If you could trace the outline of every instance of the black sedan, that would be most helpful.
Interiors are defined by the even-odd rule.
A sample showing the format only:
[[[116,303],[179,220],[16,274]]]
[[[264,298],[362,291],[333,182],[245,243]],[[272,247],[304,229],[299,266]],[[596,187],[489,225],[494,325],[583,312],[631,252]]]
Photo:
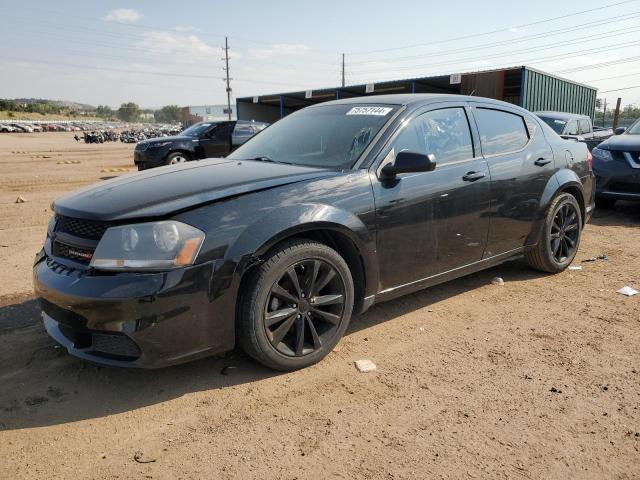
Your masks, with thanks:
[[[335,346],[348,327],[352,314],[365,311],[371,305],[504,262],[522,254],[533,268],[548,272],[564,271],[576,255],[583,226],[594,208],[594,178],[586,145],[562,139],[534,115],[513,105],[483,98],[447,95],[390,95],[329,102],[303,109],[275,123],[224,159],[213,159],[119,177],[55,200],[44,247],[35,260],[34,281],[47,331],[74,356],[118,366],[159,367],[227,351],[239,343],[248,354],[269,367],[282,370],[298,369],[319,361]]]
[[[139,171],[160,166],[169,165],[200,159],[225,156],[266,127],[267,123],[243,121],[223,121],[221,122],[201,122],[193,125],[176,136],[155,138],[137,143],[134,152],[134,162]]]
[[[598,205],[604,207],[612,207],[617,200],[640,201],[640,119],[627,129],[617,129],[616,135],[601,143],[592,151],[593,157],[593,168],[597,178],[596,193]]]

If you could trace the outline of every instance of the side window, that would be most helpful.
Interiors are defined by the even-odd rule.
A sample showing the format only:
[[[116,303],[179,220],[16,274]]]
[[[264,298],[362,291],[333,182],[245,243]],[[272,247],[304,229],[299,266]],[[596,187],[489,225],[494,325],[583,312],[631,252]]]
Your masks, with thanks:
[[[484,155],[491,155],[502,154],[517,151],[523,148],[529,142],[529,135],[522,116],[504,111],[485,108],[476,108],[475,113],[478,122],[478,126]]]
[[[578,135],[578,125],[577,120],[570,120],[565,128],[565,135]]]
[[[233,135],[235,136],[239,136],[246,137],[251,136],[255,133],[251,125],[243,124],[237,124],[234,130]]]
[[[216,138],[223,141],[227,141],[230,139],[234,125],[234,123],[230,122],[223,122],[218,125],[211,131],[210,135],[212,138]]]
[[[430,111],[412,120],[410,124],[406,125],[393,143],[394,154],[404,150],[420,153],[435,155],[437,164],[441,165],[451,162],[470,159],[474,157],[473,143],[465,110],[460,107]]]
[[[580,134],[586,134],[591,133],[591,129],[590,122],[586,119],[581,119],[579,120]]]

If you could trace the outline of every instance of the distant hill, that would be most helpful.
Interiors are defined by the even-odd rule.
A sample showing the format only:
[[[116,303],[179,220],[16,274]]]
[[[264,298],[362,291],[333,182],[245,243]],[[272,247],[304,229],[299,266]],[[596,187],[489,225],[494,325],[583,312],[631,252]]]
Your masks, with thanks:
[[[88,104],[84,104],[76,102],[61,100],[56,100],[33,98],[15,98],[14,101],[18,103],[25,104],[44,103],[48,103],[75,110],[90,111],[94,111],[96,107]]]

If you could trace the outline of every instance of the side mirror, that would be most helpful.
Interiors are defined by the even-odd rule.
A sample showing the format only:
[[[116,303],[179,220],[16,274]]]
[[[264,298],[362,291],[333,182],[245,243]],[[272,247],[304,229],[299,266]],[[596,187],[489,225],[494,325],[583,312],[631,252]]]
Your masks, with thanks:
[[[436,166],[436,162],[435,155],[431,154],[424,154],[407,151],[401,151],[396,155],[394,163],[386,165],[381,171],[381,179],[392,179],[398,174],[404,173],[425,172],[434,170]]]
[[[619,127],[614,130],[614,135],[619,135],[623,134],[626,130],[626,128],[624,127]]]

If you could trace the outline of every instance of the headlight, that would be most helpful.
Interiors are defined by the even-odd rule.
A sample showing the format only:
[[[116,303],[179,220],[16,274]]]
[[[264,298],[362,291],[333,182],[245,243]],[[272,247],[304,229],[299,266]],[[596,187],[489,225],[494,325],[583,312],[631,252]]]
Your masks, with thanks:
[[[164,141],[166,142],[160,142],[150,143],[148,147],[149,148],[158,148],[166,146],[171,144],[173,142],[169,141]]]
[[[612,161],[613,159],[611,152],[611,151],[595,147],[594,149],[593,147],[592,153],[593,157],[600,159],[598,160],[607,161]]]
[[[169,269],[193,264],[205,237],[204,233],[196,228],[177,221],[160,221],[122,226],[109,228],[102,237],[95,251],[90,263],[91,267],[104,270],[156,270]]]

